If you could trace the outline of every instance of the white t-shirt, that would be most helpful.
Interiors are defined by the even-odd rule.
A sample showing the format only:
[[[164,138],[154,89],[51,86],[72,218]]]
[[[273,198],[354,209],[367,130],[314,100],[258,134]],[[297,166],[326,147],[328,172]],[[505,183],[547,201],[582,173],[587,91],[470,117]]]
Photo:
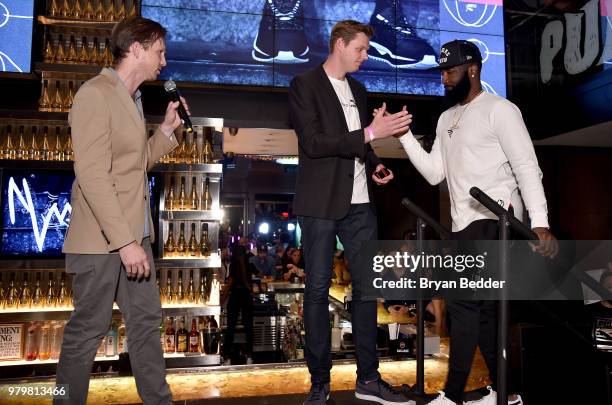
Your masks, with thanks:
[[[347,79],[339,80],[329,76],[328,77],[342,106],[349,132],[359,130],[361,126],[359,115],[359,111],[354,99],[352,92]],[[355,158],[354,167],[354,174],[351,204],[369,203],[365,165],[359,158]]]
[[[548,227],[547,204],[541,180],[542,175],[531,140],[520,111],[513,103],[497,95],[483,93],[464,106],[458,104],[444,112],[439,118],[432,153],[425,152],[410,131],[399,139],[412,163],[431,185],[435,185],[447,179],[451,203],[452,231],[460,231],[477,219],[498,219],[495,215],[475,200],[469,193],[470,187],[477,186],[507,210],[511,203],[517,219],[522,219],[523,205],[520,197],[524,200],[531,222],[531,227]]]

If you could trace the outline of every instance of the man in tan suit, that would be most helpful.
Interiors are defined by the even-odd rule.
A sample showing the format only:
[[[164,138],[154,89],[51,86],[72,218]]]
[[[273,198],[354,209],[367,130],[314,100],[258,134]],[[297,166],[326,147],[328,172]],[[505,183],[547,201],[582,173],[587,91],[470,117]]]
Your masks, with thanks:
[[[145,404],[171,404],[171,394],[165,378],[165,365],[159,339],[159,326],[161,322],[161,306],[155,275],[151,243],[154,237],[150,209],[147,172],[159,158],[178,146],[173,131],[181,124],[177,112],[178,102],[169,103],[163,122],[152,137],[147,139],[139,87],[144,81],[156,79],[165,64],[165,29],[156,22],[136,16],[125,19],[116,25],[111,36],[111,48],[115,61],[115,69],[103,69],[100,74],[83,85],[76,94],[69,118],[74,149],[76,179],[72,188],[72,215],[63,250],[66,255],[66,272],[73,274],[74,310],[65,328],[56,383],[69,385],[69,399],[55,397],[54,404],[86,404],[90,373],[96,352],[110,325],[113,302],[117,302],[125,320],[130,359],[138,391]]]

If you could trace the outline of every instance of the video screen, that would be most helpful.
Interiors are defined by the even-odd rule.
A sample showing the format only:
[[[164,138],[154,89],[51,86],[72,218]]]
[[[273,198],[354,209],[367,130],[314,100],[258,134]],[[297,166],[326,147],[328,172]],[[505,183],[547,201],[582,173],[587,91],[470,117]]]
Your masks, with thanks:
[[[20,72],[29,73],[31,69],[32,37],[33,29],[33,10],[34,0],[0,0],[0,72]]]
[[[70,194],[74,176],[73,172],[51,173],[42,171],[38,172],[31,172],[23,171],[4,171],[2,178],[2,233],[0,255],[5,256],[60,256],[66,231],[68,227],[72,210],[70,203]]]
[[[294,76],[317,66],[326,59],[329,48],[329,35],[334,24],[341,20],[350,19],[368,23],[373,26],[375,33],[370,42],[369,58],[354,76],[362,82],[370,92],[396,93],[422,95],[444,95],[439,72],[430,68],[436,67],[440,44],[453,39],[468,39],[479,46],[485,60],[482,78],[487,91],[506,96],[506,83],[504,47],[503,9],[501,0],[229,0],[223,2],[212,0],[143,0],[141,12],[143,16],[160,22],[168,31],[166,44],[168,65],[162,72],[160,79],[207,83],[286,87]]]
[[[72,208],[70,202],[72,185],[75,178],[73,172],[36,171],[20,170],[4,170],[2,176],[2,198],[1,202],[2,212],[1,225],[0,256],[7,257],[57,257],[62,256],[62,249],[66,232],[70,223]],[[152,217],[156,218],[158,214],[156,202],[159,196],[159,182],[156,175],[148,174],[151,211]]]

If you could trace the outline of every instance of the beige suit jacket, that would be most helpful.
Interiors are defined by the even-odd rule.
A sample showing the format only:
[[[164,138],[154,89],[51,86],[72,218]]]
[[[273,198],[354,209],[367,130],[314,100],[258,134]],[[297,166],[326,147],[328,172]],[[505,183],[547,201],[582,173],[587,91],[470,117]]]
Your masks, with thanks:
[[[74,167],[76,178],[73,184],[71,197],[72,213],[63,248],[63,253],[94,254],[104,254],[111,253],[133,241],[141,242],[144,232],[145,204],[149,204],[148,187],[145,183],[146,173],[160,157],[174,149],[178,145],[175,136],[168,137],[159,129],[148,140],[144,121],[126,87],[110,69],[103,69],[99,75],[88,81],[77,92],[68,118],[71,126],[74,155]],[[153,223],[149,215],[148,219],[153,240]]]

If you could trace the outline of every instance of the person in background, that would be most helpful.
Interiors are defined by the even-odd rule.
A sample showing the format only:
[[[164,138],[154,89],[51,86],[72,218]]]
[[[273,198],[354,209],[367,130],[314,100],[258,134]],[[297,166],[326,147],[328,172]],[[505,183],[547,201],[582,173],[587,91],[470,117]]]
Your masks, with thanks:
[[[257,256],[254,256],[249,259],[249,263],[253,265],[259,272],[260,276],[265,277],[272,277],[274,274],[274,265],[275,263],[273,258],[268,256],[268,248],[264,245],[259,245],[257,248]]]
[[[234,336],[239,314],[241,315],[242,324],[246,334],[246,346],[247,364],[252,364],[253,342],[253,309],[252,280],[253,274],[257,272],[253,265],[248,262],[246,247],[240,244],[236,244],[232,249],[229,271],[230,271],[221,300],[222,304],[227,302],[227,327],[224,340],[224,349],[225,365],[231,364],[232,353]]]
[[[284,245],[279,243],[275,248],[273,257],[274,261],[274,279],[279,281],[282,277],[283,271],[283,260],[285,253],[286,249],[285,249]]]
[[[297,248],[288,248],[288,254],[287,259],[284,266],[283,275],[283,281],[291,281],[294,277],[303,278],[304,276],[305,261],[304,261],[301,250]]]

